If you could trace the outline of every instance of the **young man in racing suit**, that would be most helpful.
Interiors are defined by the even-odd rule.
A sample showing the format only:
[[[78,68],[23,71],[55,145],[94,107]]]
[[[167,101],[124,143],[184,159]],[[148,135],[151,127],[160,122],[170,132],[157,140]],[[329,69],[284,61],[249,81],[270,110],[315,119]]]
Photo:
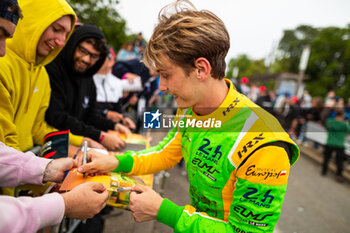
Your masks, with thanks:
[[[222,21],[210,11],[197,11],[189,1],[176,1],[176,14],[168,15],[171,5],[164,8],[146,50],[144,60],[147,66],[154,68],[160,73],[159,89],[173,95],[178,107],[174,126],[165,139],[155,147],[137,152],[129,151],[122,155],[112,156],[103,156],[96,152],[89,152],[89,158],[91,162],[79,168],[81,172],[109,171],[113,170],[137,175],[155,173],[172,167],[184,157],[189,175],[191,204],[181,207],[167,199],[164,199],[149,187],[137,185],[130,194],[130,208],[136,221],[141,222],[155,219],[173,228],[175,232],[272,232],[279,218],[291,165],[295,163],[299,155],[299,150],[274,117],[253,103],[245,96],[237,92],[230,81],[224,78],[225,66],[225,57],[229,48],[229,35]],[[154,114],[154,118],[159,117],[159,112]]]

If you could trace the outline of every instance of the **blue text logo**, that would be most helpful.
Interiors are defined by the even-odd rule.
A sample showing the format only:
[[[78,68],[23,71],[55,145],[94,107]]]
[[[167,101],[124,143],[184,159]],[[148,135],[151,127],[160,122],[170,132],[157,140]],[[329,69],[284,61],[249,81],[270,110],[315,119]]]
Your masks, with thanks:
[[[160,129],[161,125],[160,117],[162,113],[159,113],[159,109],[155,112],[144,112],[144,117],[143,122],[144,129]]]

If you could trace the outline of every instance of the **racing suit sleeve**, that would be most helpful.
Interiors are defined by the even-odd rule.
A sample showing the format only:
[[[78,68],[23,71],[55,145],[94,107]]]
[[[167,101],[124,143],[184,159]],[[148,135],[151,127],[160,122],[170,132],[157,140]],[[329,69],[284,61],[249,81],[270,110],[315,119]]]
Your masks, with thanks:
[[[225,184],[235,186],[232,196],[232,202],[228,203],[230,210],[226,220],[219,219],[208,216],[206,213],[197,211],[194,207],[189,205],[181,207],[166,199],[162,203],[157,216],[157,220],[169,226],[174,228],[174,232],[252,232],[272,232],[279,217],[284,196],[287,186],[287,182],[290,166],[288,155],[283,148],[275,146],[268,146],[258,150],[251,155],[242,166],[234,170],[231,179]]]
[[[177,128],[173,128],[163,140],[156,146],[152,147],[148,149],[137,152],[129,151],[121,155],[117,155],[119,162],[119,166],[115,171],[119,172],[123,172],[135,175],[140,175],[156,173],[163,170],[171,168],[180,161],[182,157],[181,146],[181,139],[180,132],[178,132]]]

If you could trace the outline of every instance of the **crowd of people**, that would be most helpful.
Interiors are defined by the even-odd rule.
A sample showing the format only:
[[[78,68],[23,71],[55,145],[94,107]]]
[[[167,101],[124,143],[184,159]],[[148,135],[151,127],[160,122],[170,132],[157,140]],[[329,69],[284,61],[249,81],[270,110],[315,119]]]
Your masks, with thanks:
[[[286,132],[300,145],[309,146],[313,143],[315,148],[319,148],[322,150],[324,157],[321,174],[326,175],[328,169],[328,165],[334,150],[336,153],[337,176],[336,181],[343,182],[343,175],[342,175],[344,163],[350,168],[350,155],[345,155],[345,147],[346,137],[349,132],[350,108],[350,98],[346,103],[342,97],[337,96],[334,90],[329,91],[326,96],[316,96],[312,97],[307,90],[303,91],[302,95],[298,97],[289,93],[279,93],[277,94],[273,91],[268,91],[265,86],[258,86],[249,82],[248,77],[242,77],[237,87],[243,93],[254,102],[278,118]],[[328,134],[327,141],[324,146],[316,142],[312,142],[306,137],[307,125],[310,121],[314,122],[325,128]]]

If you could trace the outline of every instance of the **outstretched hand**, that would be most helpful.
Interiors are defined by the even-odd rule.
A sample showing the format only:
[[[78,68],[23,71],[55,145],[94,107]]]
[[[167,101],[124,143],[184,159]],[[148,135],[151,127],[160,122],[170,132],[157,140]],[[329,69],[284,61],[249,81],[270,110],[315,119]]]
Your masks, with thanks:
[[[135,124],[130,118],[126,117],[123,119],[123,124],[127,127],[131,129],[136,129],[136,125]]]
[[[98,152],[94,150],[89,150],[87,153],[87,163],[83,165],[82,164],[82,159],[80,156],[78,160],[78,165],[80,165],[78,168],[78,172],[97,173],[106,173],[114,170],[118,167],[119,163],[119,160],[113,155],[106,155],[102,153]]]
[[[106,202],[108,198],[108,192],[103,184],[94,182],[87,182],[77,186],[70,191],[62,194],[65,204],[65,216],[76,219],[84,219],[91,218],[102,210],[106,206]]]
[[[159,209],[163,200],[163,198],[157,193],[154,190],[147,186],[143,185],[136,185],[136,186],[132,188],[130,195],[130,203],[129,207],[136,222],[141,222],[153,220],[156,220]]]
[[[119,123],[118,122],[115,126],[115,130],[123,134],[125,134],[126,137],[128,137],[131,133],[130,129],[123,125]]]
[[[88,147],[93,148],[101,149],[106,150],[106,149],[103,145],[96,141],[90,138],[86,137],[84,137],[82,141],[81,146],[84,146],[84,142],[87,141],[88,143]]]
[[[71,158],[62,158],[58,159],[55,159],[50,162],[47,166],[44,172],[43,181],[44,182],[49,182],[47,181],[56,182],[61,182],[63,178],[65,171],[67,171],[73,168],[74,164],[73,159]]]
[[[115,135],[111,133],[106,133],[101,143],[109,150],[116,151],[114,150],[119,150],[125,147],[125,142],[116,135]]]

